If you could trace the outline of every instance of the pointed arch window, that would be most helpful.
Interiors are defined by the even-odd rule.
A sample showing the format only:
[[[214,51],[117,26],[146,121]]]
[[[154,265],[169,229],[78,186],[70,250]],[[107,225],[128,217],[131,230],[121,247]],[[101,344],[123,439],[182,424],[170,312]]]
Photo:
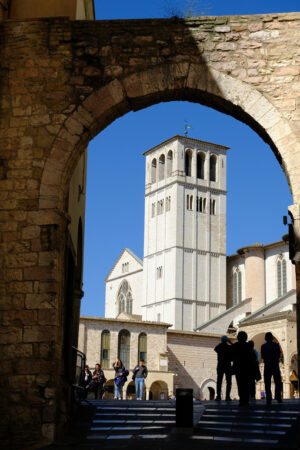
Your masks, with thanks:
[[[101,339],[101,359],[100,357],[101,362],[101,366],[104,370],[110,368],[110,333],[107,329],[102,332]]]
[[[123,312],[125,312],[129,314],[132,314],[133,306],[133,302],[132,291],[130,286],[126,279],[124,280],[121,285],[119,290],[117,299],[118,309],[118,314],[120,314]]]
[[[158,177],[159,181],[163,180],[165,177],[165,155],[162,154],[159,158],[159,170]]]
[[[214,181],[213,182],[217,181],[216,178],[216,177],[217,159],[215,155],[212,155],[210,158],[210,181]]]
[[[197,178],[200,179],[204,179],[204,169],[205,157],[203,153],[198,153],[197,156]]]
[[[152,160],[151,169],[151,183],[155,183],[156,181],[156,174],[157,162],[155,158]]]
[[[167,155],[167,177],[170,177],[172,175],[173,167],[173,152],[170,150]]]
[[[277,296],[279,297],[286,294],[287,290],[287,276],[286,261],[283,256],[284,255],[280,255],[277,261]]]
[[[233,305],[237,305],[237,304],[241,303],[242,299],[242,276],[241,272],[237,266],[233,268]]]
[[[144,333],[140,333],[138,340],[138,361],[143,360],[144,360],[145,364],[147,364],[147,335]]]
[[[123,363],[126,369],[130,369],[130,335],[129,331],[125,330],[121,330],[119,333],[118,340],[118,357]]]
[[[191,176],[192,166],[192,155],[191,151],[187,150],[185,153],[185,172],[186,176]]]

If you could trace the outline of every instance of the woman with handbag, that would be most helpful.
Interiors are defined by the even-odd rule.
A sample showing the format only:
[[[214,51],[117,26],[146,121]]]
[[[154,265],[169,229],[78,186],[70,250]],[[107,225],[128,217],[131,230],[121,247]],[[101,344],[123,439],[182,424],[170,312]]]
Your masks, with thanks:
[[[114,399],[122,400],[122,389],[124,385],[127,380],[127,375],[129,374],[128,370],[125,369],[125,367],[122,362],[118,357],[114,363],[113,362],[113,367],[115,371],[115,377],[114,381],[115,385]]]
[[[92,376],[92,380],[87,387],[87,389],[91,390],[92,388],[94,391],[95,399],[97,399],[98,397],[98,393],[99,391],[99,399],[102,399],[103,394],[104,390],[103,386],[106,381],[103,370],[102,371],[101,366],[98,362],[95,366],[95,369]]]

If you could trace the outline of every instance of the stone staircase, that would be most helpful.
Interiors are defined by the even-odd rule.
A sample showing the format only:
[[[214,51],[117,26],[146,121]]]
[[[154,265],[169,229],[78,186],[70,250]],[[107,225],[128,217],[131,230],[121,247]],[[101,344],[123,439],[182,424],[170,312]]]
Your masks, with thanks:
[[[176,403],[171,401],[101,400],[87,400],[82,402],[79,419],[73,431],[73,435],[62,444],[51,445],[48,449],[65,450],[66,446],[73,449],[94,450],[102,448],[107,449],[120,449],[141,450],[152,449],[155,445],[155,450],[198,449],[211,449],[225,447],[229,447],[241,450],[245,448],[266,449],[280,448],[285,449],[299,449],[299,400],[284,400],[282,404],[275,403],[268,407],[264,401],[258,401],[247,408],[239,408],[237,400],[229,403],[209,401],[202,403],[194,403],[194,427],[186,430],[176,428]]]
[[[175,402],[157,401],[107,401],[103,401],[92,401],[96,407],[96,412],[92,422],[92,425],[86,438],[90,442],[96,442],[105,439],[109,440],[148,439],[166,439],[171,430],[175,425]]]
[[[274,404],[266,407],[265,402],[259,401],[247,408],[240,408],[237,402],[225,403],[211,403],[206,405],[205,410],[200,420],[195,427],[191,439],[201,441],[204,448],[211,447],[222,447],[226,446],[242,448],[254,446],[257,448],[298,448],[297,441],[297,433],[299,433],[299,401],[286,401],[281,404]]]

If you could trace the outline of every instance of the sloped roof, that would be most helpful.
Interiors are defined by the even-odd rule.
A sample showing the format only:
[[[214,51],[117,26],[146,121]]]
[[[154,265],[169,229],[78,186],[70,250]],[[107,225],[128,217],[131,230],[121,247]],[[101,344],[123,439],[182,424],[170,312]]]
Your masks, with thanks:
[[[143,265],[143,261],[132,251],[128,248],[124,248],[122,252],[121,253],[110,271],[105,279],[105,281],[107,281],[111,274],[114,269],[118,263],[122,256],[125,252],[129,253],[142,267]]]

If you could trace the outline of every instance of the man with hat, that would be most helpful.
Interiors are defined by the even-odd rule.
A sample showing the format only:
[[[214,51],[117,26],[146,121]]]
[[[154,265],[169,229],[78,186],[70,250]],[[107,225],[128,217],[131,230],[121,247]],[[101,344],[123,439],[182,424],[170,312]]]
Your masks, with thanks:
[[[232,382],[231,381],[232,374],[231,373],[232,348],[231,346],[232,344],[230,340],[229,340],[227,336],[221,336],[221,342],[214,349],[218,356],[217,371],[217,395],[216,400],[219,401],[221,400],[221,390],[224,373],[226,378],[226,401],[231,401],[230,395]]]

